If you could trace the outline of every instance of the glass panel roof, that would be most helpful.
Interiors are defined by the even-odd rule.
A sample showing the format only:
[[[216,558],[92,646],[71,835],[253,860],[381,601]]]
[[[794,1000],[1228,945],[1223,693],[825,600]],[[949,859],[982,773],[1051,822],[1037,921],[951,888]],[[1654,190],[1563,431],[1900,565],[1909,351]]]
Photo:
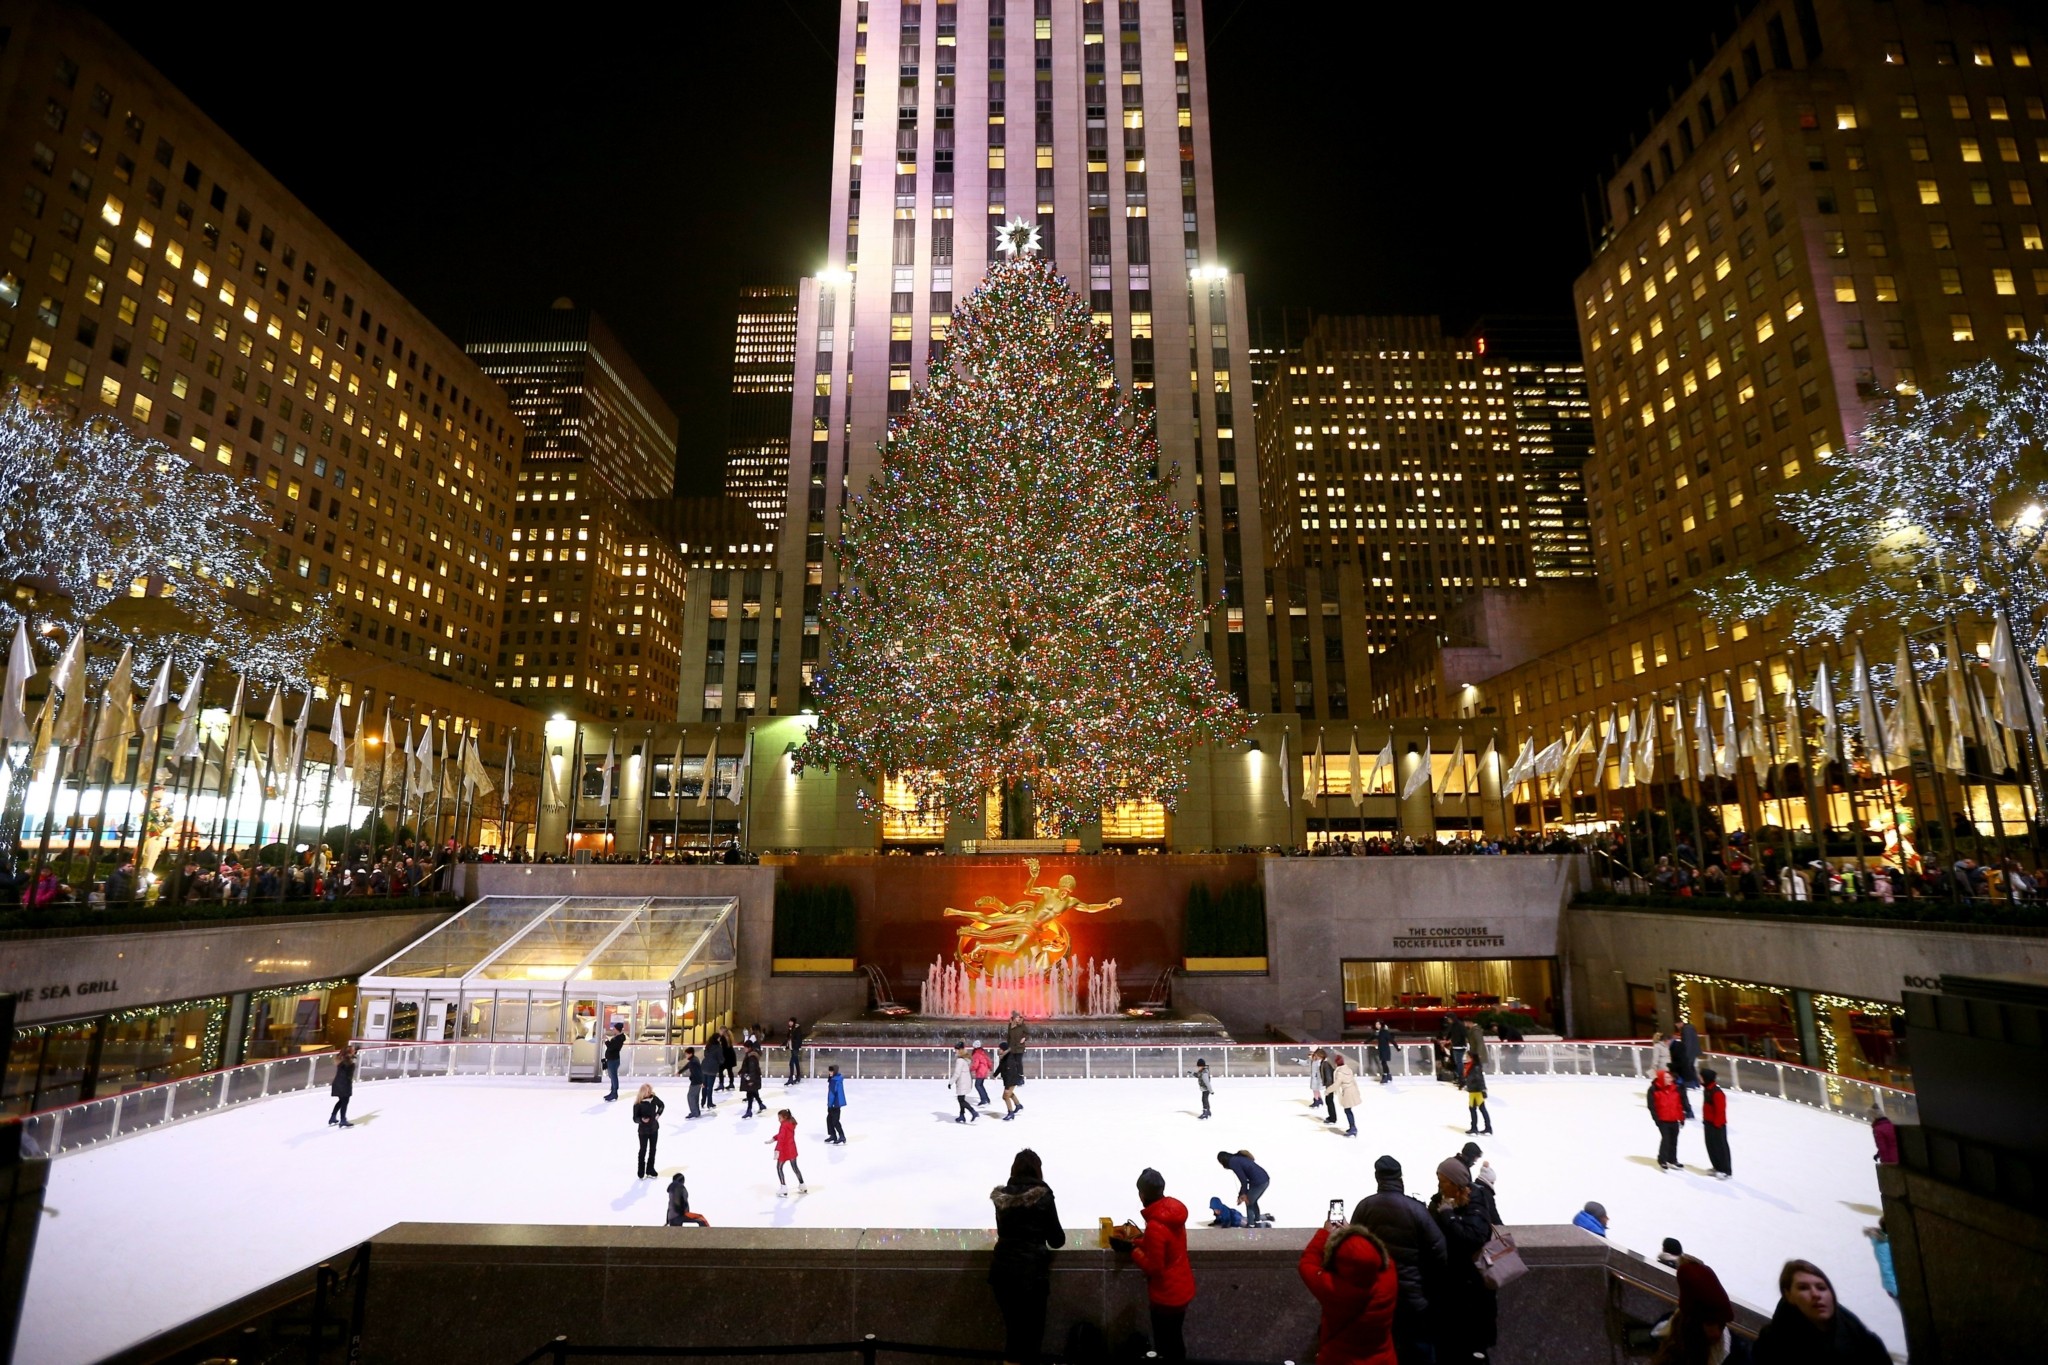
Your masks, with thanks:
[[[397,956],[373,970],[373,975],[409,977],[458,977],[496,950],[555,902],[551,897],[488,897],[473,904]]]
[[[584,979],[632,981],[668,980],[673,977],[696,945],[727,911],[731,902],[720,899],[662,899],[650,901],[644,911],[579,974]],[[721,955],[732,956],[729,947]]]
[[[488,989],[484,983],[558,983],[572,980],[659,983],[671,982],[688,962],[693,971],[734,960],[733,918],[738,902],[732,897],[651,898],[639,897],[489,897],[476,903],[395,958],[365,974],[362,984],[375,986],[377,978],[469,980],[468,990]]]

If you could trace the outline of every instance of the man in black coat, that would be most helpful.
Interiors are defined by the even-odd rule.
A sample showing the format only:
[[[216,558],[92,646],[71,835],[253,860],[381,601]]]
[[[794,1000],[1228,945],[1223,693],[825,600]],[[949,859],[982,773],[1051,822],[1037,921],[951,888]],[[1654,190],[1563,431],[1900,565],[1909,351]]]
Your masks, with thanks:
[[[1437,1313],[1438,1347],[1444,1358],[1461,1360],[1490,1352],[1497,1340],[1496,1295],[1484,1282],[1473,1259],[1492,1237],[1492,1228],[1471,1197],[1473,1183],[1470,1171],[1456,1158],[1448,1158],[1437,1167],[1439,1202],[1433,1215],[1446,1240],[1447,1273],[1440,1293],[1432,1300]]]
[[[1374,1045],[1380,1072],[1380,1084],[1390,1084],[1391,1057],[1394,1040],[1393,1032],[1384,1019],[1379,1026],[1374,1039]]]
[[[785,1085],[793,1085],[802,1081],[801,1063],[801,1049],[805,1040],[804,1033],[795,1017],[788,1019],[788,1072]]]
[[[681,1072],[687,1078],[689,1111],[686,1118],[694,1119],[702,1116],[700,1105],[700,1096],[705,1088],[706,1064],[699,1058],[696,1047],[686,1047]]]
[[[603,1068],[610,1081],[610,1092],[605,1097],[607,1101],[616,1101],[618,1097],[619,1072],[622,1051],[626,1041],[625,1024],[616,1022],[604,1044]]]
[[[1402,1365],[1430,1358],[1429,1299],[1447,1268],[1445,1239],[1438,1224],[1421,1202],[1405,1193],[1400,1162],[1390,1155],[1382,1155],[1374,1165],[1377,1193],[1359,1202],[1351,1220],[1370,1229],[1392,1251],[1400,1283],[1393,1328],[1395,1347]]]

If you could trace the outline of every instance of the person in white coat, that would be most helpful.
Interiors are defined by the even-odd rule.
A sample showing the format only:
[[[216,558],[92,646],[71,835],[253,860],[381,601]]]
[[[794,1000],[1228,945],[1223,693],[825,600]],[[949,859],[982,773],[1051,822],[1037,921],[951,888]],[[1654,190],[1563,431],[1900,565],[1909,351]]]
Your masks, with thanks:
[[[960,1111],[954,1120],[957,1124],[978,1121],[978,1111],[974,1108],[970,1098],[973,1092],[972,1057],[966,1042],[957,1042],[951,1069],[950,1085]]]
[[[1338,1055],[1333,1058],[1334,1070],[1332,1093],[1336,1106],[1343,1109],[1347,1125],[1345,1136],[1355,1138],[1358,1134],[1354,1112],[1355,1107],[1360,1103],[1360,1091],[1356,1074],[1346,1057]]]

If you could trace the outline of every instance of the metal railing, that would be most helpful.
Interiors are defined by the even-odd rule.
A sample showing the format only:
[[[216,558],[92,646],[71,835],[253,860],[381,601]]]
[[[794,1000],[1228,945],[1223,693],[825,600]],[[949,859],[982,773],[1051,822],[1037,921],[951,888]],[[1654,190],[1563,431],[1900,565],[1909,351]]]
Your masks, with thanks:
[[[802,1355],[856,1355],[864,1365],[877,1365],[878,1357],[891,1354],[966,1360],[1005,1361],[1004,1350],[950,1346],[943,1347],[881,1339],[868,1333],[858,1342],[847,1342],[709,1347],[697,1346],[631,1346],[574,1344],[565,1336],[560,1336],[521,1359],[516,1365],[554,1365],[580,1358],[702,1359],[707,1358],[737,1359]],[[1260,1365],[1264,1363],[1188,1357],[1185,1365]],[[1068,1358],[1055,1352],[1044,1352],[1037,1357],[1048,1365],[1062,1365]],[[1156,1352],[1147,1350],[1142,1359],[1158,1359]],[[1295,1365],[1290,1358],[1278,1365]]]
[[[324,1052],[247,1064],[32,1114],[22,1120],[25,1149],[55,1156],[265,1098],[323,1089],[333,1081],[335,1052]],[[1025,1080],[1176,1079],[1190,1077],[1197,1057],[1219,1078],[1306,1078],[1312,1044],[1031,1045],[1023,1055]],[[430,1077],[518,1077],[566,1080],[572,1075],[570,1045],[554,1043],[432,1042],[370,1045],[360,1051],[356,1084]],[[1732,1092],[1786,1100],[1862,1121],[1881,1113],[1900,1123],[1917,1123],[1917,1103],[1912,1093],[1784,1061],[1713,1053],[1702,1055]],[[1487,1042],[1490,1077],[1593,1077],[1647,1080],[1663,1062],[1663,1053],[1643,1041]],[[944,1046],[824,1046],[803,1048],[804,1073],[815,1077],[835,1063],[850,1080],[943,1080],[949,1076],[954,1051]],[[624,1049],[621,1078],[672,1078],[679,1068],[680,1047],[638,1044]],[[1436,1074],[1433,1044],[1402,1041],[1391,1050],[1389,1072],[1399,1078],[1432,1078]],[[1367,1046],[1327,1045],[1358,1059],[1361,1078],[1377,1073]],[[783,1048],[764,1050],[764,1074],[787,1069]],[[586,1064],[575,1074],[595,1080],[598,1073]]]

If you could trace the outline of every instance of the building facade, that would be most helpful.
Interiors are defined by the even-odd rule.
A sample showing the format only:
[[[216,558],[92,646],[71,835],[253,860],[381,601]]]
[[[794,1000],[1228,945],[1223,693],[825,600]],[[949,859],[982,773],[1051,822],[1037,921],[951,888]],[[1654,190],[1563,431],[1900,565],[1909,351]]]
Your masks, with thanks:
[[[1771,620],[1722,620],[1701,613],[1693,589],[1729,567],[1769,559],[1793,545],[1795,533],[1771,515],[1771,494],[1805,480],[1854,438],[1876,403],[1915,391],[2042,328],[2048,280],[2040,202],[2048,193],[2048,95],[2037,64],[2048,55],[2040,18],[1994,7],[1866,0],[1793,0],[1754,9],[1606,185],[1600,252],[1574,287],[1596,433],[1586,484],[1603,621],[1576,642],[1531,657],[1443,701],[1447,714],[1498,714],[1537,743],[1629,707],[1655,705],[1664,747],[1682,707],[1690,726],[1702,694],[1715,718],[1765,696],[1776,755],[1801,756],[1801,697],[1830,652],[1795,649]],[[1795,778],[1791,797],[1720,783],[1702,794],[1728,824],[1867,825],[1879,815],[1839,791],[1810,812]],[[1891,800],[1970,814],[1983,829],[2024,818],[2017,779],[1982,775],[1963,785],[1929,771]],[[1614,760],[1600,776],[1584,764],[1570,782],[1579,811],[1613,817],[1627,805]],[[1966,652],[1988,643],[1988,630],[1964,629]]]
[[[1217,262],[1201,8],[1190,0],[965,0],[961,3],[847,0],[841,10],[828,269],[800,284],[789,478],[776,566],[783,590],[763,709],[791,713],[811,704],[810,683],[824,659],[818,604],[837,584],[826,546],[838,536],[844,508],[879,469],[879,447],[892,417],[906,412],[932,344],[944,341],[954,303],[974,288],[996,255],[996,228],[1013,217],[1037,224],[1045,253],[1087,299],[1112,342],[1118,381],[1150,420],[1163,464],[1179,469],[1178,496],[1197,510],[1205,599],[1216,602],[1204,643],[1221,681],[1255,712],[1271,706],[1264,535],[1250,465],[1250,376],[1242,282]]]
[[[1466,336],[1483,365],[1500,373],[1510,402],[1516,451],[1522,469],[1530,569],[1532,579],[1591,579],[1594,575],[1591,529],[1584,487],[1585,466],[1593,448],[1590,406],[1578,336],[1568,319],[1502,317],[1481,319]]]
[[[9,246],[0,266],[0,373],[95,415],[114,415],[205,467],[242,476],[274,510],[276,568],[285,590],[252,611],[291,612],[331,595],[341,634],[314,679],[324,695],[410,704],[475,721],[492,693],[522,425],[500,388],[262,167],[108,28],[70,5],[13,5],[0,44],[0,163],[10,168],[0,215]]]
[[[641,511],[674,491],[677,420],[600,317],[563,299],[550,309],[485,315],[471,320],[464,349],[501,385],[525,424],[507,568],[507,618],[495,685],[502,695],[543,711],[567,710],[592,719],[667,719],[675,715],[681,652],[681,604],[684,564],[675,546]]]
[[[1530,577],[1522,471],[1506,378],[1465,343],[1445,337],[1435,318],[1322,317],[1267,384],[1259,431],[1260,485],[1276,579],[1285,587],[1284,646],[1276,654],[1282,694],[1301,715],[1346,717],[1366,690],[1371,658],[1410,632],[1428,632],[1455,602],[1483,588],[1526,585]]]
[[[745,504],[772,533],[780,529],[788,491],[791,413],[796,355],[797,291],[794,286],[752,286],[742,290],[737,311],[724,488],[727,495]]]

